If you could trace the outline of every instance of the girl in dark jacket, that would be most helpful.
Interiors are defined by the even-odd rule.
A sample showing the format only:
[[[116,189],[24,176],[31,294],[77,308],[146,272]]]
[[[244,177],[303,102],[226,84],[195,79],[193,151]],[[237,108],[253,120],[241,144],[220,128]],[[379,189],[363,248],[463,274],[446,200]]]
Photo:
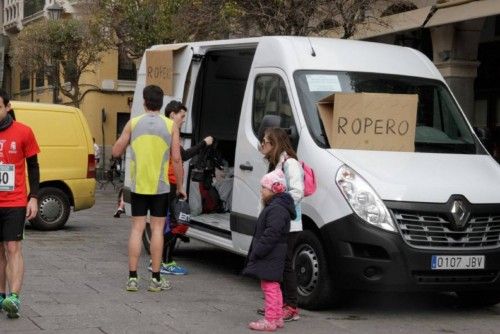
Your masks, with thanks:
[[[283,327],[283,303],[280,282],[282,281],[287,249],[287,234],[290,228],[290,221],[296,217],[294,202],[292,198],[286,191],[286,183],[284,173],[278,169],[265,175],[261,181],[261,194],[264,207],[258,219],[247,259],[247,263],[243,273],[261,279],[261,287],[265,297],[265,318],[249,324],[249,328],[261,331],[274,331],[278,328]]]

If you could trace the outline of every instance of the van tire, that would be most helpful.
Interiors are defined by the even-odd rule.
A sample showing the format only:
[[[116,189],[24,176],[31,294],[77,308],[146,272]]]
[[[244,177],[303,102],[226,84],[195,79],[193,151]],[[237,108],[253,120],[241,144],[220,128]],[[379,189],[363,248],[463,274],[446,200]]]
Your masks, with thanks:
[[[49,187],[41,188],[38,193],[38,212],[36,217],[31,222],[31,224],[35,229],[47,231],[60,229],[65,225],[69,217],[71,208],[69,199],[66,193],[57,188]]]
[[[460,292],[456,292],[460,302],[464,306],[469,306],[482,307],[493,306],[500,303],[500,291],[462,291]]]
[[[311,310],[321,309],[336,304],[339,300],[341,294],[338,292],[334,293],[331,277],[328,268],[325,252],[318,237],[312,231],[306,230],[300,233],[296,242],[293,260],[295,272],[297,276],[297,285],[299,306]]]
[[[149,222],[147,222],[142,237],[143,245],[147,253],[147,254],[151,255],[150,250],[151,232],[151,228]]]

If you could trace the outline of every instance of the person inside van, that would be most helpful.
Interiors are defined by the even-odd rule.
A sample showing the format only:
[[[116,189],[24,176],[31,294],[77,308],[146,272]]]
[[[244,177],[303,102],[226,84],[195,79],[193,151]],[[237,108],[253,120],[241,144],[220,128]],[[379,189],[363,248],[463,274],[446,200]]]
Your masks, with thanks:
[[[6,310],[8,318],[19,318],[20,294],[24,272],[24,264],[21,245],[24,234],[25,221],[36,217],[38,209],[38,194],[40,174],[37,156],[40,150],[32,130],[27,126],[14,120],[9,111],[10,107],[10,99],[5,91],[0,89],[0,166],[1,181],[0,186],[0,309]],[[26,184],[26,168],[28,172],[28,179],[30,190],[28,195]],[[7,296],[7,284],[11,292]]]
[[[142,236],[146,226],[146,215],[150,212],[152,272],[148,291],[157,292],[171,288],[170,282],[160,275],[161,254],[163,247],[163,233],[168,204],[170,185],[168,181],[167,169],[171,160],[176,180],[180,180],[175,192],[182,198],[186,198],[186,194],[183,188],[183,179],[182,162],[180,153],[179,130],[172,120],[160,114],[164,95],[163,90],[159,87],[152,84],[143,88],[143,94],[145,113],[133,118],[126,124],[122,133],[113,147],[112,154],[115,159],[123,155],[129,144],[131,148],[131,169],[130,167],[132,226],[129,241],[129,276],[126,288],[127,291],[138,291],[138,281],[137,268],[141,250]]]
[[[161,273],[165,275],[185,275],[189,272],[184,268],[178,265],[173,259],[173,254],[177,240],[187,232],[188,226],[184,224],[177,224],[173,214],[170,214],[167,223],[171,225],[165,229],[163,251],[162,256]],[[165,116],[172,120],[179,130],[185,121],[187,109],[180,101],[173,100],[166,105],[165,110]],[[192,158],[198,154],[208,146],[212,145],[213,141],[213,136],[208,136],[199,143],[188,149],[180,148],[181,157],[183,162]],[[169,197],[169,212],[173,212],[173,204],[176,197],[176,188],[177,186],[176,177],[170,164],[168,173],[171,190]]]
[[[296,212],[296,218],[291,222],[287,240],[288,247],[286,257],[283,281],[281,286],[283,291],[283,317],[284,321],[294,321],[299,319],[298,302],[297,283],[296,276],[293,265],[293,256],[294,248],[299,232],[302,231],[301,206],[301,201],[304,196],[304,177],[302,167],[292,146],[287,133],[284,129],[276,127],[265,129],[260,150],[264,157],[269,163],[269,171],[278,170],[282,170],[285,175],[288,192],[293,198]],[[263,314],[264,310],[259,308],[258,313]]]

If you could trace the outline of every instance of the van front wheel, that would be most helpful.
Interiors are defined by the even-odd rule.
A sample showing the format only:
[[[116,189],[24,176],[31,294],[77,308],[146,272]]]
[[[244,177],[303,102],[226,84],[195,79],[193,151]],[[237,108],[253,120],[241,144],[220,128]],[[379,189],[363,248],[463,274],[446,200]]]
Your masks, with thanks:
[[[334,297],[340,295],[339,292],[335,293],[327,266],[326,256],[320,241],[316,235],[311,231],[306,230],[300,233],[297,239],[294,255],[294,266],[297,279],[299,305],[307,309],[320,309],[336,303],[338,298]]]
[[[68,196],[60,189],[51,187],[41,188],[38,193],[38,212],[36,217],[30,222],[35,229],[48,231],[51,230],[56,230],[62,228],[66,223],[69,217],[70,211],[70,204]]]

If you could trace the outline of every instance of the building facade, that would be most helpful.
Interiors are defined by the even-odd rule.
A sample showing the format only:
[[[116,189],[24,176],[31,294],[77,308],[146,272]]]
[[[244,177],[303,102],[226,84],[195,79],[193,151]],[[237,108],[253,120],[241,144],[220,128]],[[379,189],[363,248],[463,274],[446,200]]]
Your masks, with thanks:
[[[121,132],[130,115],[130,109],[137,72],[134,63],[128,59],[124,53],[117,50],[111,50],[103,56],[101,63],[95,66],[91,72],[83,74],[80,81],[83,98],[80,107],[87,119],[92,134],[104,155],[100,159],[109,165],[110,149]],[[22,69],[12,67],[10,63],[9,52],[10,47],[15,43],[17,34],[26,26],[38,20],[49,19],[48,11],[54,4],[56,0],[4,0],[2,4],[3,11],[2,20],[3,33],[0,39],[0,77],[2,81],[1,86],[8,91],[14,100],[29,101],[47,103],[57,103],[70,104],[70,100],[61,94],[54,94],[54,83],[48,70],[35,73],[23,73]],[[57,5],[62,6],[62,18],[78,15],[86,1],[56,1]]]

